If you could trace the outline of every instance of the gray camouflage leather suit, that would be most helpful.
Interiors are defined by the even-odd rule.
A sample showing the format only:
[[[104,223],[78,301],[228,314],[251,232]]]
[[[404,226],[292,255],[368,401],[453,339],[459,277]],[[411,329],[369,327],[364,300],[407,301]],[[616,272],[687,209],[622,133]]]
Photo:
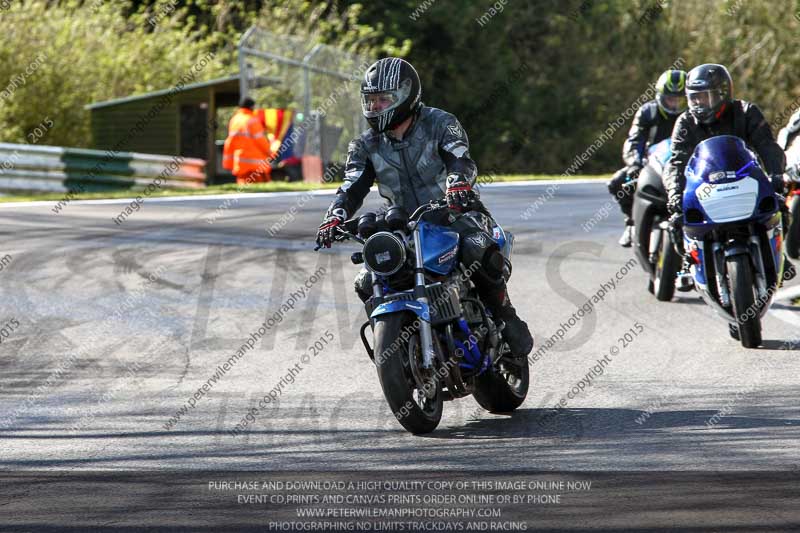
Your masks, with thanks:
[[[391,205],[401,205],[410,215],[418,206],[445,197],[446,179],[449,174],[462,174],[474,187],[478,169],[469,154],[469,143],[467,134],[453,115],[437,108],[422,106],[402,141],[396,140],[385,134],[368,130],[349,144],[344,184],[339,188],[330,209],[343,208],[350,218],[360,208],[372,185],[377,182],[379,194]],[[502,279],[502,257],[498,258],[499,254],[486,254],[491,248],[498,249],[491,237],[492,220],[480,202],[476,202],[475,210],[459,215],[451,215],[440,223],[449,226],[460,235],[460,259],[466,266],[478,261],[485,267],[472,279],[476,284],[485,283],[493,285]],[[371,291],[367,271],[363,268],[355,280],[356,291],[363,300],[369,298]]]

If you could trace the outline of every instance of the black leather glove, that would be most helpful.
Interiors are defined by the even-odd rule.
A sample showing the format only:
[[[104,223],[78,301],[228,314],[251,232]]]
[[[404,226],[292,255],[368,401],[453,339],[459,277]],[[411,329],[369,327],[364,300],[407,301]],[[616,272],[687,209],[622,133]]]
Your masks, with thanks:
[[[800,164],[795,164],[793,165],[787,166],[786,171],[784,175],[784,184],[787,186],[792,182],[800,181]]]
[[[776,194],[781,195],[785,195],[785,189],[784,174],[774,174],[770,176],[773,188]]]
[[[344,223],[347,218],[347,212],[342,208],[330,209],[319,228],[316,241],[318,246],[327,248],[331,248],[331,244],[335,239],[336,227]]]
[[[636,190],[637,186],[637,180],[642,168],[641,164],[637,163],[627,167],[625,177],[626,175],[626,179],[621,186],[624,193],[630,196],[634,194]]]
[[[642,163],[638,162],[629,166],[627,170],[628,181],[630,181],[638,179],[639,174],[643,168]]]
[[[446,198],[449,208],[460,211],[468,211],[478,198],[469,181],[465,176],[458,174],[451,174],[447,176],[446,187]]]

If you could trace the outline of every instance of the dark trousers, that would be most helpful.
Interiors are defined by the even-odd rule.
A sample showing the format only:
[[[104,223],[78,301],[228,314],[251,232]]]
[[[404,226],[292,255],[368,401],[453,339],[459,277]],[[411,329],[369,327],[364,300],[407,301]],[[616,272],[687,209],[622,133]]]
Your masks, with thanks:
[[[607,184],[608,190],[617,202],[625,218],[625,223],[629,225],[633,225],[632,218],[632,214],[633,196],[635,192],[635,185],[623,186],[632,179],[628,167],[624,167],[616,172]]]

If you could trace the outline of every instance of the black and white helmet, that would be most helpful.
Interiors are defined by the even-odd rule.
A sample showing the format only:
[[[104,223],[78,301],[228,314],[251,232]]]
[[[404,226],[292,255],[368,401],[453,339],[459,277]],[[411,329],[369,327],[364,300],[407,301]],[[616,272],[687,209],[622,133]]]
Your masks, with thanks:
[[[372,129],[379,133],[394,128],[416,112],[421,104],[421,84],[418,74],[411,64],[402,59],[389,57],[377,61],[368,68],[361,83],[361,94],[362,112]]]

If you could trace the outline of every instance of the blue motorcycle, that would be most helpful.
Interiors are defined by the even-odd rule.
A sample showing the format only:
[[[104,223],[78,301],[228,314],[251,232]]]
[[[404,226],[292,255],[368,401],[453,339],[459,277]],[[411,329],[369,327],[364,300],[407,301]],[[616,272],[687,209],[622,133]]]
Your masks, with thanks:
[[[421,206],[409,217],[400,207],[392,207],[382,217],[370,212],[348,221],[338,231],[337,240],[353,239],[363,244],[363,250],[352,255],[353,264],[364,264],[371,276],[373,295],[364,303],[369,320],[361,327],[360,336],[367,352],[375,364],[382,389],[391,411],[404,428],[414,434],[430,433],[439,425],[444,402],[472,394],[480,405],[491,412],[510,412],[520,406],[526,398],[529,385],[528,360],[514,360],[503,338],[503,325],[481,302],[470,279],[477,265],[463,265],[458,261],[459,235],[436,223],[447,206],[443,200]],[[512,274],[509,259],[514,236],[495,225],[493,237],[505,256],[504,276]],[[374,338],[374,348],[368,341],[365,330],[371,327]]]
[[[745,347],[752,348],[761,345],[761,319],[770,307],[773,297],[783,280],[783,246],[781,213],[771,182],[762,169],[756,156],[739,137],[724,135],[710,138],[699,143],[688,163],[686,171],[686,185],[683,196],[684,228],[684,243],[691,256],[691,271],[696,287],[707,304],[729,323],[729,333]]]

